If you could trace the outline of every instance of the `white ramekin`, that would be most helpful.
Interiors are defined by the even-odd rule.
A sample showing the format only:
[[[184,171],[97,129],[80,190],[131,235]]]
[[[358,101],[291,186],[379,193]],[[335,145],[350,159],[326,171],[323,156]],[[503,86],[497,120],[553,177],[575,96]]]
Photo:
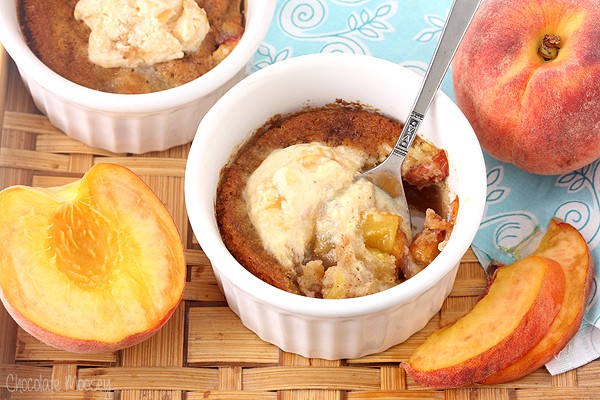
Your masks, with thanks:
[[[211,262],[218,281],[231,308],[246,326],[263,339],[287,351],[310,357],[333,359],[355,358],[382,351],[405,340],[423,327],[438,312],[453,286],[460,261],[478,230],[484,208],[486,193],[486,173],[481,149],[470,125],[452,101],[440,91],[436,97],[419,131],[438,146],[448,151],[450,166],[449,187],[459,198],[460,206],[454,231],[442,252],[423,272],[393,288],[379,293],[359,298],[332,300],[309,298],[285,292],[258,279],[239,264],[224,245],[217,227],[215,215],[215,198],[220,172],[235,151],[254,131],[275,114],[285,114],[300,110],[307,105],[318,106],[340,99],[372,106],[384,114],[405,121],[422,80],[420,76],[394,63],[372,57],[338,53],[302,56],[277,63],[251,75],[235,86],[216,103],[200,124],[188,158],[185,180],[185,197],[191,226],[201,246]]]
[[[184,85],[156,93],[127,95],[101,92],[78,85],[60,76],[44,65],[27,46],[20,29],[17,17],[17,0],[9,0],[0,2],[0,41],[14,61],[25,84],[39,110],[48,116],[51,123],[69,136],[90,146],[115,152],[140,154],[150,151],[159,151],[190,142],[194,137],[198,124],[208,110],[222,94],[247,75],[247,68],[266,33],[274,12],[275,0],[247,0],[245,11],[245,31],[236,48],[218,65],[206,74]]]

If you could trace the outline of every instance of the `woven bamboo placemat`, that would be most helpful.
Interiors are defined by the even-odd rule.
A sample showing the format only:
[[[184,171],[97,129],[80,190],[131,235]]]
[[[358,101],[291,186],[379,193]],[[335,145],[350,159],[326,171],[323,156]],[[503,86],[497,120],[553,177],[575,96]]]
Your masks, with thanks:
[[[41,343],[20,329],[0,305],[0,399],[161,399],[219,399],[286,400],[315,399],[331,400],[404,399],[496,400],[525,399],[600,399],[600,360],[575,370],[553,377],[543,368],[516,382],[498,386],[476,386],[458,389],[436,390],[422,387],[408,378],[399,366],[425,338],[440,326],[453,321],[469,310],[485,289],[486,279],[471,251],[463,257],[454,288],[441,310],[424,329],[405,342],[382,353],[358,359],[331,361],[305,358],[285,352],[263,341],[244,327],[227,306],[218,288],[208,260],[194,239],[187,220],[183,192],[183,178],[189,145],[138,156],[111,153],[89,147],[70,139],[51,125],[37,110],[25,89],[13,64],[0,47],[0,189],[16,184],[43,186],[58,186],[79,178],[96,162],[112,162],[127,166],[143,178],[164,202],[174,217],[185,245],[189,273],[183,301],[169,321],[155,336],[139,345],[114,353],[81,356],[56,350]]]

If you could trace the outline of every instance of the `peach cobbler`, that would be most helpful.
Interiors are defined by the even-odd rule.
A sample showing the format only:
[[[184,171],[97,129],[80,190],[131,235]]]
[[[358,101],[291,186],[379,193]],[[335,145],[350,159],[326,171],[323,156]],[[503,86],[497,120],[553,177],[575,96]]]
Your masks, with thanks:
[[[413,276],[428,265],[440,252],[452,230],[458,202],[446,200],[445,180],[448,175],[448,161],[445,153],[420,137],[416,139],[403,166],[403,176],[412,206],[421,209],[423,222],[412,242],[404,230],[398,204],[383,190],[364,179],[356,179],[361,172],[381,162],[390,152],[402,129],[402,124],[387,117],[355,105],[339,102],[327,107],[307,110],[293,115],[275,117],[256,133],[233,157],[230,163],[223,169],[217,194],[216,211],[220,232],[227,248],[244,267],[261,279],[283,290],[312,297],[341,298],[364,296],[390,288]]]
[[[170,0],[166,1],[134,0],[19,0],[19,19],[22,31],[30,48],[43,63],[60,75],[73,82],[96,90],[113,93],[150,93],[175,87],[195,79],[209,71],[224,59],[235,47],[244,31],[243,0]]]

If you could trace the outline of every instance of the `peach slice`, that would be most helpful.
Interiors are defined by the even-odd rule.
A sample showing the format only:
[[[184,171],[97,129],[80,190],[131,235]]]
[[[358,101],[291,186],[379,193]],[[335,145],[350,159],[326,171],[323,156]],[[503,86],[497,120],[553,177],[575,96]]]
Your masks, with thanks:
[[[547,333],[535,347],[515,363],[485,379],[483,383],[494,384],[512,381],[520,378],[540,368],[562,350],[578,330],[584,316],[593,281],[593,261],[587,243],[578,230],[569,224],[561,221],[551,220],[547,230],[534,255],[542,256],[555,260],[563,269],[566,279],[565,293],[562,307]]]
[[[23,329],[43,342],[62,350],[83,353],[114,351],[137,343],[149,337],[165,323],[180,302],[185,284],[186,266],[181,238],[167,209],[147,185],[128,168],[112,164],[98,164],[90,169],[82,179],[60,187],[48,188],[13,186],[0,192],[0,242],[3,247],[0,253],[0,298],[8,312]]]
[[[427,386],[440,387],[458,387],[478,382],[510,365],[532,349],[546,333],[559,311],[565,293],[565,276],[560,266],[553,260],[538,256],[530,256],[507,266],[499,267],[487,292],[471,311],[451,325],[434,332],[422,345],[417,348],[408,361],[402,364],[409,376],[419,383]]]

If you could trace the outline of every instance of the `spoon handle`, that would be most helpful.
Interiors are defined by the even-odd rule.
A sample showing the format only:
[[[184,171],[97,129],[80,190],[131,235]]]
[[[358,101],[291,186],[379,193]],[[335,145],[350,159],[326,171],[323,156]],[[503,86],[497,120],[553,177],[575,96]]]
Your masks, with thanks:
[[[418,128],[422,121],[444,77],[468,26],[479,5],[480,0],[455,0],[451,9],[435,51],[426,73],[415,102],[398,141],[392,152],[397,156],[405,157],[413,141]]]

